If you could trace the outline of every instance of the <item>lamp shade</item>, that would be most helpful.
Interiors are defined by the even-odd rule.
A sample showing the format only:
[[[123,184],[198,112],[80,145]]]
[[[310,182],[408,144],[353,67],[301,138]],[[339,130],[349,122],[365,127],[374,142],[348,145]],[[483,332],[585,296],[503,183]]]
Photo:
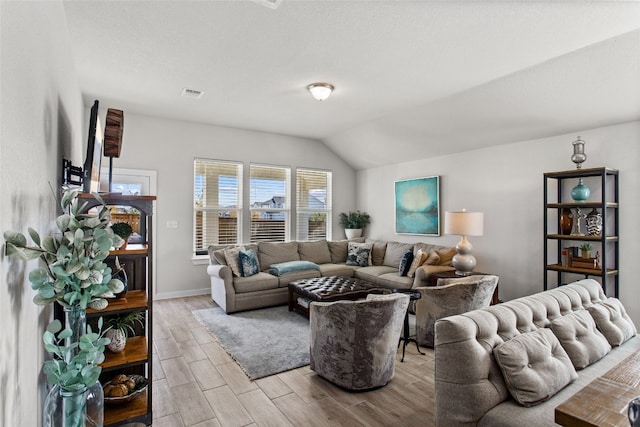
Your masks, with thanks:
[[[314,83],[307,86],[307,88],[314,98],[317,100],[323,101],[329,97],[334,89],[333,85],[326,83]]]
[[[464,210],[462,211],[453,212],[445,211],[445,234],[467,236],[483,236],[483,212],[468,212]]]

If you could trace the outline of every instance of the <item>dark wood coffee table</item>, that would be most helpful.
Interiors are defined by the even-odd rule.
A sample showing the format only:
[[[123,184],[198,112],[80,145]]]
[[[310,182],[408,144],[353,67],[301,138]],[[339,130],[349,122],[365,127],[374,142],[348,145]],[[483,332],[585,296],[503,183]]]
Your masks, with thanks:
[[[568,427],[583,426],[612,426],[629,427],[627,412],[628,403],[635,397],[640,396],[640,351],[637,351],[600,377],[594,380],[563,403],[555,408],[555,423]]]
[[[364,298],[371,293],[380,293],[391,292],[387,289],[381,289],[374,284],[364,280],[354,278],[337,276],[315,278],[298,280],[288,284],[288,305],[289,311],[295,311],[309,317],[309,312],[308,305],[311,301],[324,302],[329,302],[341,300],[353,300]],[[300,303],[299,298],[306,302],[307,306]]]

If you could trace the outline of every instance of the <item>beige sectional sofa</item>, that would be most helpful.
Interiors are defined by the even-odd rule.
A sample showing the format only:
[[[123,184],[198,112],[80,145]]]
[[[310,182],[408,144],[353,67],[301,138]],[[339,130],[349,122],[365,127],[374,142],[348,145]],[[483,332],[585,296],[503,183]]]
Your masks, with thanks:
[[[231,247],[225,246],[210,246],[207,272],[210,277],[212,299],[227,313],[288,303],[288,283],[297,280],[325,276],[339,276],[354,277],[368,281],[380,287],[406,289],[429,285],[429,276],[434,272],[454,270],[450,261],[455,253],[454,248],[422,243],[408,243],[373,240],[355,239],[350,242],[371,244],[370,258],[367,266],[347,265],[348,246],[350,241],[276,242],[265,242],[244,245],[244,249],[256,252],[259,263],[259,273],[246,277],[234,274],[225,255],[229,255]],[[419,249],[430,255],[428,263],[417,268],[413,277],[399,275],[399,266],[404,254],[408,251],[417,253]],[[271,266],[290,261],[308,261],[316,264],[318,268],[294,271],[278,276],[270,273]]]
[[[594,379],[603,374],[640,348],[640,338],[633,323],[619,301],[605,296],[599,283],[591,279],[587,279],[508,302],[437,320],[435,331],[435,363],[436,419],[438,426],[554,426],[554,409]]]

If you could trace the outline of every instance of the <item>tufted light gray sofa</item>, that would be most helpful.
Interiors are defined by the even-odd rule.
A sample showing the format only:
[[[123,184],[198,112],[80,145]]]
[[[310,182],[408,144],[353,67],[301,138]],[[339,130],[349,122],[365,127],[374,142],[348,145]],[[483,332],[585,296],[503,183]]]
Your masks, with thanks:
[[[577,282],[500,304],[441,319],[436,322],[435,335],[435,367],[436,419],[437,425],[442,427],[459,426],[554,426],[554,409],[591,381],[600,376],[640,348],[640,338],[636,335],[619,346],[615,346],[600,360],[577,372],[577,378],[549,399],[535,406],[525,407],[516,402],[509,393],[502,372],[493,355],[493,348],[522,334],[542,328],[548,328],[553,320],[592,306],[601,307],[606,298],[599,283],[591,279],[585,279]],[[623,317],[631,322],[625,312]]]
[[[208,247],[209,257],[207,272],[210,277],[212,299],[227,313],[284,304],[288,302],[288,284],[293,281],[324,276],[338,276],[353,277],[371,282],[378,287],[406,289],[429,285],[429,277],[434,272],[454,270],[451,261],[456,252],[454,248],[422,243],[408,243],[367,239],[366,243],[372,243],[370,265],[363,267],[346,265],[349,241],[345,240],[340,241],[284,242],[265,242],[244,245],[247,249],[251,248],[257,252],[261,271],[256,275],[248,277],[238,277],[233,274],[222,253],[227,246],[212,246]],[[404,253],[411,249],[415,254],[419,248],[428,253],[435,252],[439,261],[433,265],[423,265],[416,269],[414,277],[402,276],[398,273],[400,262]],[[270,265],[289,261],[311,261],[319,266],[319,270],[296,271],[278,277],[269,273]],[[351,241],[363,243],[365,239],[355,239]]]

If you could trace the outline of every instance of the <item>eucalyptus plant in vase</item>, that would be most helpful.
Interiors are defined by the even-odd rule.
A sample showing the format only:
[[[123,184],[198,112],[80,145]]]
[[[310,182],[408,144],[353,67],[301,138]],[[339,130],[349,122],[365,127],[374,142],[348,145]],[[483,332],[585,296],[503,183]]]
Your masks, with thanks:
[[[66,329],[58,337],[64,340],[70,351],[64,352],[65,363],[69,364],[81,352],[83,337],[87,334],[86,315],[86,308],[103,309],[109,304],[107,298],[113,298],[114,294],[123,290],[123,285],[120,280],[112,278],[111,268],[104,262],[112,246],[122,244],[122,240],[109,227],[110,211],[98,194],[93,195],[100,204],[97,214],[87,212],[88,203],[78,201],[78,190],[71,189],[64,192],[61,199],[61,207],[65,213],[56,218],[56,223],[59,233],[41,238],[37,231],[31,228],[27,229],[32,243],[28,244],[25,236],[17,231],[8,231],[4,233],[6,254],[18,256],[25,260],[40,259],[40,266],[29,272],[29,280],[33,289],[38,292],[32,300],[38,305],[46,305],[56,302],[64,308]],[[87,376],[83,387],[101,395],[102,391],[99,382],[92,376]],[[85,362],[87,370],[99,369],[99,357],[80,359]],[[47,376],[51,385],[60,385],[60,393],[69,391],[63,382],[50,382],[57,377]],[[67,418],[62,425],[67,426],[85,425],[74,423]],[[101,425],[102,414],[99,414],[100,419],[95,425]],[[49,330],[45,335],[46,340],[49,335]],[[54,353],[59,358],[62,354]],[[51,345],[45,341],[45,346]]]

